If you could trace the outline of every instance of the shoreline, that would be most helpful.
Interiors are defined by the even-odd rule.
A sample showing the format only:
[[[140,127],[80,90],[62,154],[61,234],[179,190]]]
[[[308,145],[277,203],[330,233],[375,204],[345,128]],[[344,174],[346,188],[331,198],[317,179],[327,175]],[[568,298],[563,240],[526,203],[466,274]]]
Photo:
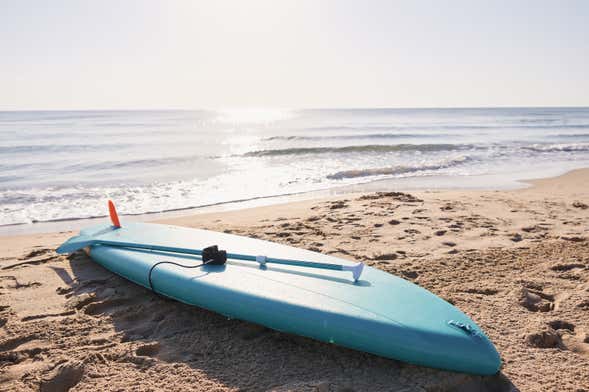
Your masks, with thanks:
[[[505,191],[521,189],[532,186],[533,181],[560,177],[574,171],[588,169],[584,168],[553,170],[545,176],[505,179],[503,174],[491,175],[451,176],[425,176],[379,179],[357,184],[346,185],[318,190],[271,196],[262,196],[249,199],[215,203],[208,205],[145,213],[129,214],[121,214],[123,218],[131,221],[152,222],[202,214],[226,212],[261,207],[292,203],[292,202],[316,200],[372,192],[398,191],[402,192],[409,191]],[[0,225],[0,237],[20,235],[37,234],[78,230],[83,227],[108,222],[108,218],[106,214],[99,217],[63,219],[30,223]],[[448,182],[454,185],[448,186]]]
[[[0,237],[0,298],[0,346],[4,352],[0,388],[10,390],[52,388],[67,383],[83,390],[118,390],[136,387],[157,388],[165,383],[181,389],[233,391],[238,390],[308,391],[327,390],[441,390],[524,391],[589,389],[589,169],[578,169],[553,178],[530,180],[531,186],[515,190],[425,190],[405,192],[348,193],[335,196],[229,211],[210,212],[156,220],[163,223],[202,228],[259,238],[366,263],[424,287],[462,310],[484,330],[501,355],[503,367],[497,376],[479,377],[410,365],[282,333],[161,298],[101,268],[80,252],[67,257],[55,254],[55,248],[75,232],[58,232]],[[252,372],[252,368],[266,369],[278,365],[276,372]]]

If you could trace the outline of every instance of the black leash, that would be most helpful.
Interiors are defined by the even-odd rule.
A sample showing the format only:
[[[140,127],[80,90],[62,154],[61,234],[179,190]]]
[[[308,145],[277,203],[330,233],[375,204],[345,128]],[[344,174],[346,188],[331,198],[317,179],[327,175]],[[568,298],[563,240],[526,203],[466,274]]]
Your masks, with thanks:
[[[170,261],[161,261],[156,263],[150,268],[148,276],[148,280],[150,288],[153,292],[159,295],[159,293],[154,289],[152,279],[152,273],[156,266],[163,264],[170,264],[185,268],[198,268],[210,263],[213,260],[209,260],[197,265],[185,265],[177,263]]]
[[[195,268],[199,268],[209,264],[214,265],[224,265],[227,259],[226,251],[218,249],[217,245],[214,245],[203,249],[202,253],[202,257],[203,263],[196,265],[185,265],[170,261],[161,261],[154,264],[150,269],[148,275],[148,280],[150,288],[153,292],[159,295],[159,293],[154,289],[152,279],[152,273],[156,266],[163,264],[170,264],[181,267],[191,269]]]

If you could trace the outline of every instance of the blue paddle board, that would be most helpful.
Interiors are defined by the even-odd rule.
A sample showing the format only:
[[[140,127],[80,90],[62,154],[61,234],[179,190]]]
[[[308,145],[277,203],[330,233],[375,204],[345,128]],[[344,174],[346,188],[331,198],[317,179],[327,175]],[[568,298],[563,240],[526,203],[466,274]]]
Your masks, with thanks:
[[[478,326],[460,310],[428,291],[410,282],[380,270],[366,267],[358,281],[354,281],[350,273],[297,266],[267,264],[229,259],[225,265],[208,265],[190,269],[171,264],[158,264],[151,272],[152,285],[156,292],[187,304],[208,309],[231,318],[246,320],[275,330],[298,335],[418,365],[482,375],[496,374],[501,364],[497,350]],[[214,245],[228,252],[353,266],[356,262],[271,242],[217,232],[166,225],[142,223],[128,223],[119,228],[107,224],[81,230],[81,235],[97,239],[198,249]],[[143,287],[150,288],[148,276],[154,264],[165,261],[186,265],[196,265],[202,262],[201,257],[153,250],[124,248],[104,245],[93,245],[87,249],[91,259],[113,272]]]

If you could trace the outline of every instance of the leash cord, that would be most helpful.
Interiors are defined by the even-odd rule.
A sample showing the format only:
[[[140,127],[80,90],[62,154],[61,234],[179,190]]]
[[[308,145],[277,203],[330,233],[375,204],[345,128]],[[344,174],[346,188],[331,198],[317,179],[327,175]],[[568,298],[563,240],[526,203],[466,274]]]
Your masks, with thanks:
[[[192,269],[195,268],[199,268],[215,260],[211,259],[197,265],[185,265],[170,261],[161,261],[154,264],[150,269],[148,275],[148,279],[150,290],[159,295],[155,289],[154,288],[152,280],[152,273],[156,266],[163,264],[170,264],[181,267],[186,268]]]

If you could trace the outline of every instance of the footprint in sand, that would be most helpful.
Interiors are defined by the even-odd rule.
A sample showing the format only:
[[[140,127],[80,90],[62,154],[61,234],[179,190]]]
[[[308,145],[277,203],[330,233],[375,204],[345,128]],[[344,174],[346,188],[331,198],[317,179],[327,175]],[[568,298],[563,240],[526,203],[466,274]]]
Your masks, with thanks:
[[[84,293],[77,296],[73,297],[71,297],[66,303],[66,307],[72,309],[80,309],[89,304],[93,302],[97,301],[96,296],[92,294],[88,293]]]
[[[59,295],[63,295],[66,296],[72,292],[73,290],[73,288],[71,287],[63,287],[61,286],[56,289],[56,293]]]
[[[567,241],[574,242],[582,242],[586,241],[586,238],[578,236],[561,236],[560,238]]]
[[[493,288],[485,287],[469,287],[471,288],[466,288],[460,291],[467,293],[485,295],[494,295],[500,292],[499,291],[499,290]]]
[[[3,275],[5,276],[0,276],[0,281],[7,280],[11,281],[14,283],[11,285],[6,286],[6,288],[13,289],[21,289],[26,288],[37,287],[41,285],[41,283],[37,282],[31,282],[21,283],[15,276],[9,275]]]
[[[140,345],[135,351],[136,356],[140,356],[155,357],[159,352],[161,348],[159,342],[152,342],[154,343],[150,343],[142,345]]]
[[[0,342],[0,352],[5,352],[14,350],[20,346],[34,340],[38,338],[36,334],[31,334],[33,335],[20,336],[9,338],[5,340]]]
[[[571,331],[571,332],[575,330],[575,325],[569,322],[562,320],[554,320],[548,323],[548,324],[552,329],[557,330],[566,330]]]
[[[553,295],[547,294],[541,291],[537,290],[533,290],[529,288],[524,287],[519,290],[517,294],[518,298],[518,303],[530,311],[535,312],[547,312],[553,310],[555,306],[554,301],[555,299]]]
[[[67,362],[57,366],[43,377],[40,383],[40,392],[64,392],[69,390],[78,384],[82,378],[84,371],[84,365],[80,362]]]
[[[419,275],[420,274],[416,271],[408,270],[401,270],[400,273],[406,278],[412,280],[416,279]]]
[[[564,320],[553,320],[548,323],[550,330],[539,333],[528,335],[528,343],[534,347],[543,348],[549,348],[556,347],[574,352],[583,355],[589,355],[589,334],[582,330],[577,330],[576,326],[572,323]]]
[[[382,253],[378,254],[374,254],[372,257],[372,260],[379,261],[392,261],[396,259],[397,259],[398,255],[395,253]]]
[[[459,230],[463,229],[463,224],[460,222],[456,222],[458,223],[455,223],[448,225],[448,228],[452,230],[450,231],[456,232],[461,231]]]
[[[556,272],[558,277],[562,279],[566,279],[576,281],[580,280],[582,272],[586,267],[584,264],[578,263],[569,263],[565,264],[557,264],[549,268],[553,271]]]
[[[522,229],[521,230],[527,233],[536,233],[544,231],[548,230],[547,229],[538,225],[534,225],[532,226],[528,226],[522,227]]]
[[[348,207],[348,206],[346,203],[347,200],[342,200],[344,201],[338,201],[334,202],[329,205],[329,209],[333,210],[336,209],[340,209]]]
[[[92,302],[84,307],[84,313],[90,315],[97,315],[114,311],[118,307],[128,303],[128,300],[123,298],[115,298],[111,299],[107,299],[103,301],[97,302]]]
[[[532,347],[545,349],[548,348],[557,348],[562,347],[562,341],[559,334],[555,331],[551,330],[547,330],[539,332],[535,333],[532,333],[526,336],[526,343]]]
[[[52,251],[52,249],[45,248],[41,248],[39,249],[34,249],[21,258],[21,260],[23,260],[43,255]]]

